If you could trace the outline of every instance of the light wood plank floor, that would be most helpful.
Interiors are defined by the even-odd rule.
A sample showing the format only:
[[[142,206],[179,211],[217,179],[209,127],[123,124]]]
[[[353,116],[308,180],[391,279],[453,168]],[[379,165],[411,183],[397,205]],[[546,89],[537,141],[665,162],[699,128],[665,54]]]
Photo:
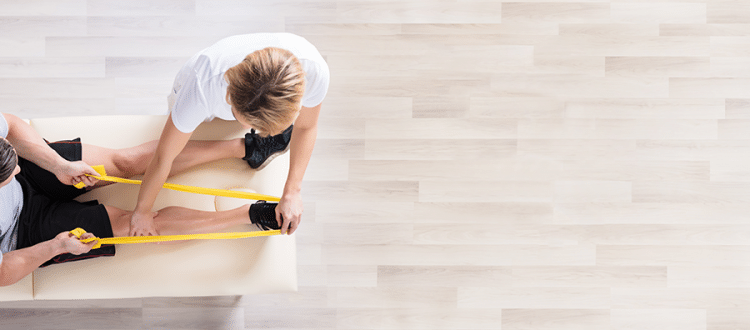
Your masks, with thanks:
[[[731,0],[598,1],[374,0],[137,0],[4,0],[0,2],[0,110],[29,118],[51,116],[166,113],[166,94],[179,67],[191,54],[226,36],[243,33],[288,31],[304,36],[317,46],[330,65],[333,80],[321,114],[319,140],[303,186],[306,212],[298,235],[299,293],[248,296],[0,303],[0,329],[497,329],[726,330],[750,327],[750,2]]]

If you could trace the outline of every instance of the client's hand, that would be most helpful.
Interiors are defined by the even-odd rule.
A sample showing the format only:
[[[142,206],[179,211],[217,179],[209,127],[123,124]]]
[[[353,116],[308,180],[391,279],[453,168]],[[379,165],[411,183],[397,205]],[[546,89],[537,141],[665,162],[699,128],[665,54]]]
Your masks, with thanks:
[[[82,181],[87,186],[92,186],[98,182],[98,179],[91,177],[85,175],[88,174],[96,176],[100,176],[95,170],[83,161],[70,162],[66,161],[58,165],[55,169],[55,174],[59,181],[67,185],[74,185]]]
[[[64,253],[70,253],[76,255],[78,255],[89,252],[96,244],[97,240],[92,241],[88,243],[81,242],[81,239],[91,238],[96,237],[91,233],[86,233],[82,235],[80,239],[68,231],[69,232],[63,232],[57,235],[55,238],[60,245],[60,250]]]

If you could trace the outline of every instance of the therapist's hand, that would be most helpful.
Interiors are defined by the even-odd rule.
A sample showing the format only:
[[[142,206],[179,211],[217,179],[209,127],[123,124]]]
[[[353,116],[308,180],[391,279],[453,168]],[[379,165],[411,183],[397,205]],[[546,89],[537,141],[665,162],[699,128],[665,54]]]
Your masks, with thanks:
[[[156,213],[152,212],[144,213],[133,212],[130,222],[130,227],[129,236],[158,236],[159,234],[155,227],[154,220]]]
[[[281,234],[291,234],[295,232],[301,221],[301,216],[303,212],[303,205],[300,193],[298,191],[293,193],[284,193],[281,198],[275,210],[277,222],[281,224]],[[283,215],[283,222],[281,221],[282,217]]]

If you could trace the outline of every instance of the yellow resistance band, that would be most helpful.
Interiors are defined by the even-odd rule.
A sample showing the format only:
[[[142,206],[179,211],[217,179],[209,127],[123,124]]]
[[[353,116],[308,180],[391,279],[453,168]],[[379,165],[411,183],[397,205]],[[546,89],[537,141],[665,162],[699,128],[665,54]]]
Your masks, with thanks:
[[[96,240],[99,242],[92,249],[100,248],[102,244],[125,244],[148,243],[174,241],[202,239],[202,240],[213,239],[233,239],[266,236],[279,235],[281,230],[271,230],[269,231],[241,232],[227,233],[192,234],[182,235],[148,236],[114,237],[110,238],[100,238],[96,237],[92,238],[82,239],[81,242],[86,243]],[[87,232],[81,228],[76,228],[70,232],[79,238]]]
[[[208,188],[190,186],[168,183],[164,183],[163,188],[179,191],[193,193],[217,196],[249,199],[258,200],[264,200],[272,202],[276,202],[281,201],[279,197],[247,192],[226,190],[222,189]],[[104,181],[134,184],[142,184],[142,180],[133,180],[110,176],[107,175],[103,165],[96,165],[91,167],[100,174],[100,176],[86,175]],[[79,189],[82,189],[85,185],[84,183],[80,182],[74,186]]]
[[[102,244],[125,244],[146,243],[204,239],[231,239],[278,235],[281,234],[280,230],[271,230],[269,231],[241,232],[227,233],[217,233],[155,236],[137,236],[123,237],[101,238],[96,237],[80,240],[86,243],[96,240],[100,241],[92,249],[100,248]],[[280,198],[272,196],[246,192],[209,188],[197,187],[166,183],[162,187],[172,190],[202,194],[218,196],[271,201],[279,201]],[[103,165],[97,165],[91,167],[101,175],[99,176],[87,175],[103,181],[107,181],[134,184],[141,184],[141,180],[132,180],[109,176],[107,175]],[[77,228],[69,232],[79,238],[87,232],[83,229]],[[81,182],[75,185],[76,188],[81,189],[86,185]]]

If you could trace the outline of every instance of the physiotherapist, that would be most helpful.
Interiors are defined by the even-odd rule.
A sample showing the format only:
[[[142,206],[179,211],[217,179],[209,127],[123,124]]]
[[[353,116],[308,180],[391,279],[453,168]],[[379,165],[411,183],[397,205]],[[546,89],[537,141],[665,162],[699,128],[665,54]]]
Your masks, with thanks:
[[[282,196],[276,208],[276,217],[283,234],[292,234],[299,226],[303,209],[301,194],[301,184],[316,141],[319,112],[329,86],[329,69],[318,50],[304,38],[290,33],[261,33],[232,36],[221,40],[191,57],[176,76],[172,90],[168,98],[169,114],[153,157],[145,172],[136,205],[130,221],[130,236],[160,235],[155,228],[152,210],[156,198],[172,169],[172,163],[185,146],[196,128],[202,123],[218,118],[237,121],[252,131],[236,141],[230,150],[214,150],[207,148],[204,152],[229,152],[247,161],[251,168],[260,170],[276,156],[290,150],[290,166]]]

